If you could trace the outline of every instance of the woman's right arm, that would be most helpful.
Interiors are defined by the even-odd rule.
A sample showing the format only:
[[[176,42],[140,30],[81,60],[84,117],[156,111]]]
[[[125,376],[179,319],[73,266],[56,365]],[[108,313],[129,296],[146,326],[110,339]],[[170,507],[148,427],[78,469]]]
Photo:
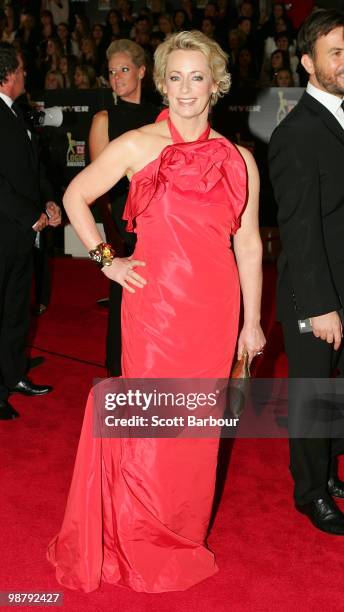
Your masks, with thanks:
[[[108,111],[104,110],[95,114],[93,118],[89,135],[89,151],[91,161],[94,161],[101,153],[109,143],[109,135],[108,131],[109,125]],[[124,250],[122,237],[118,234],[112,215],[111,202],[108,193],[100,197],[96,202],[97,208],[100,213],[107,241],[113,246],[118,254],[123,254]]]
[[[76,232],[88,251],[93,249],[103,241],[89,207],[94,201],[107,192],[132,168],[140,155],[140,146],[136,143],[135,132],[128,132],[109,143],[96,159],[73,179],[66,191],[63,199],[63,203],[68,216]],[[118,282],[130,292],[134,292],[133,288],[128,285],[128,281],[140,288],[145,284],[145,280],[134,271],[132,267],[143,265],[145,263],[123,258],[119,259],[115,258],[111,266],[107,266],[102,269],[109,278]]]

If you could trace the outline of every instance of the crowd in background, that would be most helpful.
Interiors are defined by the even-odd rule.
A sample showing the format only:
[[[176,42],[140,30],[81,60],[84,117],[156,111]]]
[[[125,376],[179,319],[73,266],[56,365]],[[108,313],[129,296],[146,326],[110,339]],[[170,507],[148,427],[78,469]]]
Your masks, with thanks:
[[[200,9],[190,0],[153,0],[146,2],[123,0],[113,0],[110,10],[104,12],[104,20],[98,23],[92,22],[87,12],[87,3],[73,2],[66,0],[41,0],[41,4],[28,0],[3,0],[0,15],[0,40],[12,43],[24,54],[27,70],[27,90],[68,88],[83,89],[108,86],[106,58],[106,49],[112,41],[122,38],[129,38],[140,44],[146,52],[148,64],[152,64],[154,51],[159,44],[174,32],[183,30],[198,29],[217,41],[228,53],[234,88],[266,86],[293,86],[304,85],[304,76],[297,52],[296,39],[298,28],[315,6],[314,0],[303,0],[299,2],[275,2],[271,0],[211,0]]]

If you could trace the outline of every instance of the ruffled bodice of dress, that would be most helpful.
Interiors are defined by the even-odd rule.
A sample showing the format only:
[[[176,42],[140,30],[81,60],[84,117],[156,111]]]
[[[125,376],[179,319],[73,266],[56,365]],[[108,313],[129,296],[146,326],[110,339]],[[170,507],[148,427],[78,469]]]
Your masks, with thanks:
[[[137,218],[143,214],[153,199],[160,199],[165,193],[168,188],[172,196],[183,197],[187,203],[189,194],[192,198],[197,197],[200,203],[221,197],[223,203],[227,203],[231,213],[230,233],[234,234],[240,226],[240,217],[246,204],[247,182],[247,175],[245,163],[236,146],[224,138],[208,138],[210,130],[209,126],[196,142],[184,142],[173,125],[168,119],[173,143],[164,148],[158,157],[132,176],[129,194],[123,216],[128,222],[127,231],[135,231]]]

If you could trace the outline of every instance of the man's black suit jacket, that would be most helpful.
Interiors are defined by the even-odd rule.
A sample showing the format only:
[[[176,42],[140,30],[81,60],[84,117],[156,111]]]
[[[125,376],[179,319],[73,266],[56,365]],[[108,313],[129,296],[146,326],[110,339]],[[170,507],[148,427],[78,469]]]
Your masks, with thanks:
[[[282,246],[282,252],[278,263],[279,273],[277,297],[277,315],[282,322],[288,311],[287,301],[293,298],[296,319],[302,319],[327,313],[339,309],[344,300],[344,130],[336,118],[319,102],[305,92],[297,105],[274,131],[270,142],[269,153],[270,175],[278,207],[278,217]]]
[[[39,218],[44,208],[41,204],[48,199],[53,199],[53,195],[49,184],[39,162],[37,141],[34,132],[30,140],[23,120],[15,116],[12,111],[0,97],[0,231],[0,235],[4,239],[10,235],[24,235],[33,242],[34,234],[32,227]]]

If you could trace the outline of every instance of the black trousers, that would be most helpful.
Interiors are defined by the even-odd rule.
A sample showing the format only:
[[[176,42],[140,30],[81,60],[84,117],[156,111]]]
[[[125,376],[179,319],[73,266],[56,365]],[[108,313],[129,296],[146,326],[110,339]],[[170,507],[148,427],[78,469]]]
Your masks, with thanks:
[[[327,493],[327,485],[331,459],[344,452],[344,438],[326,437],[314,437],[303,438],[299,437],[290,437],[290,468],[294,481],[294,497],[297,504],[304,504],[315,499],[320,498]],[[329,379],[335,366],[344,372],[344,353],[341,349],[337,352],[333,350],[333,346],[320,339],[316,338],[312,333],[300,334],[294,309],[290,303],[290,308],[282,322],[285,344],[289,365],[289,379]],[[308,383],[301,381],[293,381],[294,391],[290,396],[288,410],[289,431],[295,436],[301,421],[299,412],[305,410],[309,415],[314,408],[314,420],[322,409],[317,406],[305,406],[304,398]],[[328,419],[328,429],[332,430],[330,419]],[[321,424],[322,430],[326,429],[326,425]],[[298,393],[297,385],[299,385],[300,393]],[[333,411],[335,407],[330,407]]]
[[[34,232],[23,233],[14,230],[6,233],[1,232],[0,241],[0,400],[6,400],[9,394],[9,390],[20,380],[24,377],[27,369],[27,361],[26,348],[30,317],[30,298],[32,279],[32,256],[34,237]]]
[[[121,318],[122,286],[116,282],[110,281],[109,302],[108,322],[106,342],[106,367],[110,376],[121,376],[121,350],[122,346],[121,337]]]
[[[48,306],[50,301],[51,289],[51,277],[49,265],[49,248],[45,234],[49,229],[45,229],[41,234],[40,248],[34,247],[33,252],[34,277],[35,281],[35,300],[37,305],[44,304],[42,305]]]
[[[122,372],[121,367],[121,353],[122,349],[121,332],[121,307],[123,287],[120,284],[110,281],[109,301],[108,320],[106,343],[106,367],[110,376],[120,376]],[[134,250],[136,242],[136,235],[125,231],[126,222],[121,221],[123,225],[123,228],[117,220],[117,228],[124,241],[124,256],[127,257],[131,256]]]

